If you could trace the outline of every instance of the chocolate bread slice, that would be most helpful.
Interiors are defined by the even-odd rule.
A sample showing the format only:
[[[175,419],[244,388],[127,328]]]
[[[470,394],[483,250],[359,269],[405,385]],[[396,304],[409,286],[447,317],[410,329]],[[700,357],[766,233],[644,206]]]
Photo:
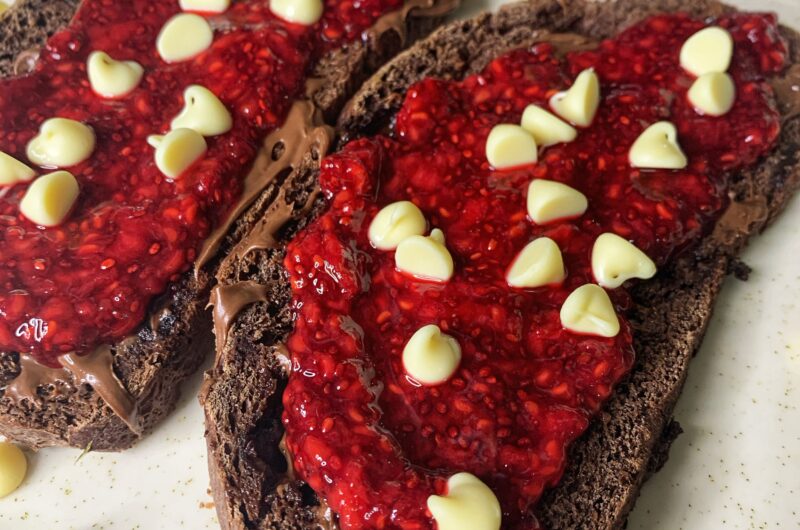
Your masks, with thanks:
[[[800,98],[792,88],[800,85],[800,34],[782,27],[783,36],[790,44],[792,66],[772,82],[784,121],[778,147],[756,167],[732,176],[731,205],[703,243],[633,290],[634,303],[629,315],[635,331],[636,365],[587,432],[573,447],[568,468],[559,486],[546,493],[536,512],[546,529],[622,529],[645,478],[663,464],[668,446],[680,430],[670,419],[692,358],[702,340],[719,289],[748,238],[770,224],[800,184]],[[217,357],[201,396],[205,410],[210,473],[217,508],[223,528],[299,529],[336,527],[335,517],[308,487],[294,477],[282,451],[281,398],[290,364],[281,343],[292,328],[291,294],[282,265],[286,240],[308,221],[309,210],[288,208],[284,196],[314,197],[314,168],[306,168],[285,184],[258,234],[247,235],[220,268],[214,296]],[[409,86],[424,77],[461,78],[482,69],[489,61],[505,51],[539,42],[605,38],[654,13],[684,11],[698,17],[713,16],[733,9],[713,0],[619,0],[603,2],[532,0],[444,27],[385,66],[363,86],[346,108],[339,121],[340,143],[387,129]]]
[[[220,259],[243,234],[249,231],[271,205],[277,187],[300,162],[311,164],[325,153],[329,129],[324,118],[334,119],[355,88],[371,73],[410,42],[432,30],[459,0],[409,0],[399,11],[385,15],[362,38],[328,54],[316,66],[308,86],[308,99],[296,104],[284,127],[272,134],[249,177],[245,199],[227,224],[216,231],[200,257],[196,270],[185,273],[150,307],[148,320],[132,336],[85,356],[72,355],[65,369],[49,369],[16,352],[0,352],[0,433],[30,448],[65,445],[96,450],[122,450],[132,445],[175,407],[181,382],[195,371],[211,349],[211,318],[205,307]],[[79,2],[72,0],[52,1],[22,0],[4,15],[0,67],[5,75],[13,72],[16,58],[39,45],[70,19]],[[288,149],[289,135],[295,135],[297,143]]]

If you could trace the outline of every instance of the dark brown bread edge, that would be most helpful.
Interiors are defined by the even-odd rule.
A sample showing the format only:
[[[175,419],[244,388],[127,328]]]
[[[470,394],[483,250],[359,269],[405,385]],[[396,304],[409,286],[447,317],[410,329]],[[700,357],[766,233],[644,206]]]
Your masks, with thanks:
[[[32,448],[61,445],[112,451],[128,448],[173,410],[179,396],[181,382],[197,370],[212,348],[211,319],[205,307],[219,261],[215,259],[195,274],[185,273],[151,308],[149,321],[145,322],[136,334],[111,346],[114,373],[136,403],[139,434],[133,431],[106,403],[89,384],[76,384],[71,377],[36,387],[36,401],[12,399],[4,389],[20,374],[20,361],[17,353],[0,352],[0,432],[15,441]],[[312,96],[325,115],[335,119],[342,105],[361,83],[384,62],[413,40],[430,32],[442,19],[438,16],[416,16],[412,12],[400,33],[389,31],[368,40],[354,42],[330,54],[319,63],[314,75],[322,79]],[[9,73],[14,56],[30,47],[42,43],[45,37],[64,25],[72,15],[78,1],[44,2],[40,0],[29,0],[13,8],[4,18],[14,21],[5,35],[8,48],[0,68]],[[270,185],[235,223],[223,243],[220,255],[224,255],[234,242],[260,218],[274,197],[275,185]],[[321,153],[308,152],[304,164],[318,159]],[[435,6],[454,6],[453,1],[437,0]],[[42,29],[29,34],[29,25]]]
[[[748,237],[764,228],[782,209],[800,183],[800,107],[781,99],[784,127],[778,148],[758,168],[735,175],[732,190],[733,206],[718,224],[715,236],[659,274],[656,280],[635,287],[636,304],[630,315],[636,331],[637,364],[629,378],[622,383],[603,413],[572,450],[571,461],[561,484],[546,494],[537,513],[548,529],[621,529],[647,475],[663,465],[669,445],[681,429],[669,420],[686,376],[689,362],[701,342],[722,282]],[[286,376],[286,360],[279,345],[291,328],[290,294],[281,264],[284,251],[282,243],[271,249],[257,250],[219,270],[220,284],[229,285],[253,280],[267,287],[268,301],[245,308],[234,321],[207,380],[203,396],[212,486],[223,529],[297,529],[334,527],[309,488],[293,478],[279,449],[281,396]],[[646,16],[659,11],[688,11],[697,16],[713,15],[731,9],[712,0],[620,0],[607,2],[538,0],[506,7],[494,16],[486,15],[444,27],[385,66],[357,93],[338,122],[344,140],[385,129],[409,85],[426,76],[459,78],[482,67],[500,52],[541,40],[546,32],[575,32],[594,38],[608,37]],[[303,194],[313,186],[314,171],[288,184],[294,193]],[[783,28],[792,50],[791,62],[800,64],[800,35]],[[283,242],[307,221],[301,214],[275,236]],[[790,72],[800,84],[797,66]]]

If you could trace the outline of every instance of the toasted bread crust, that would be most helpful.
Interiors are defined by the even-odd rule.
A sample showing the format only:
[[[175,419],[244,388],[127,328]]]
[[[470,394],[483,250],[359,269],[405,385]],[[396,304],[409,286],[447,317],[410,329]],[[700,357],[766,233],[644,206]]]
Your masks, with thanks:
[[[536,512],[546,528],[622,528],[646,475],[662,466],[669,445],[680,429],[669,420],[688,371],[689,362],[699,346],[712,313],[715,298],[736,256],[751,235],[763,229],[783,208],[800,183],[800,119],[796,119],[800,103],[779,99],[778,103],[785,118],[779,146],[757,167],[733,176],[733,207],[720,221],[714,235],[660,273],[658,277],[633,289],[635,304],[629,316],[635,330],[636,366],[583,438],[574,445],[568,469],[560,485],[546,494]],[[308,487],[293,479],[277,446],[281,438],[281,395],[287,375],[279,344],[292,329],[291,294],[281,265],[286,246],[282,242],[273,248],[257,250],[227,264],[217,273],[220,283],[231,285],[241,281],[256,281],[267,287],[269,301],[252,305],[239,313],[219,350],[215,367],[208,375],[203,396],[212,487],[224,529],[262,528],[267,529],[329,528],[330,524]],[[380,69],[349,102],[339,121],[340,142],[387,129],[409,85],[425,77],[461,78],[480,69],[504,51],[547,39],[549,33],[576,33],[594,39],[609,37],[652,13],[682,10],[697,16],[717,15],[732,9],[713,0],[655,0],[577,1],[534,0],[443,27]],[[314,184],[313,168],[285,185],[296,195],[307,195]],[[298,214],[276,237],[285,243],[309,218]],[[784,27],[783,32],[791,46],[791,62],[800,63],[800,35]]]
[[[217,257],[197,271],[187,272],[151,305],[148,319],[135,334],[111,346],[114,373],[136,403],[139,432],[133,430],[111,410],[89,384],[77,384],[70,378],[36,387],[36,400],[13,398],[5,389],[21,373],[18,353],[0,352],[0,432],[15,441],[31,448],[60,445],[84,448],[91,444],[92,450],[113,451],[128,448],[173,410],[179,397],[180,383],[197,370],[212,349],[211,318],[205,307],[219,262]],[[329,54],[319,62],[313,75],[320,79],[310,95],[326,116],[337,116],[342,105],[360,83],[385,61],[394,55],[415,38],[429,33],[441,20],[441,16],[417,16],[412,13],[403,23],[402,36],[389,30],[369,39],[351,43]],[[10,22],[7,32],[0,36],[0,72],[11,74],[15,56],[31,47],[39,46],[70,19],[79,2],[75,0],[22,0],[3,17]],[[223,241],[218,256],[224,256],[241,236],[252,228],[273,200],[277,183],[273,183],[264,190],[234,224]],[[310,151],[304,155],[304,164],[313,164],[324,154]],[[435,5],[446,11],[458,3],[446,0],[436,0]]]

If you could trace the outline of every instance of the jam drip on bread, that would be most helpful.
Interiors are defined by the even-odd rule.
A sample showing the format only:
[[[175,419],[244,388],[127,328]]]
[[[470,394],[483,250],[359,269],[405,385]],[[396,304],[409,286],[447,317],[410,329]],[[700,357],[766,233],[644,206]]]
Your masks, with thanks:
[[[194,28],[210,27],[214,38],[205,50],[185,60],[180,54],[196,33],[181,35],[179,25],[170,40],[159,38],[169,20],[182,12],[178,1],[127,1],[85,0],[71,24],[48,41],[32,74],[0,81],[0,151],[33,168],[40,177],[54,169],[28,160],[25,149],[47,119],[66,118],[87,125],[97,140],[88,158],[67,167],[79,186],[80,194],[64,221],[45,228],[31,221],[50,217],[23,215],[20,203],[30,187],[28,181],[0,187],[0,241],[4,254],[0,267],[0,351],[30,352],[39,362],[58,367],[57,356],[70,352],[86,353],[101,343],[111,343],[133,333],[144,319],[152,299],[192,266],[199,249],[212,229],[220,224],[240,196],[243,178],[267,134],[282,123],[294,99],[303,95],[306,80],[318,57],[358,38],[383,15],[402,6],[402,0],[326,1],[320,19],[312,24],[290,23],[274,14],[268,1],[236,0],[220,13],[200,13],[206,22],[189,19]],[[232,126],[225,133],[207,137],[205,153],[177,178],[169,178],[156,164],[150,135],[165,135],[184,106],[184,90],[196,84],[211,92],[231,114]],[[221,5],[227,2],[185,2],[187,6]],[[94,68],[92,84],[87,73],[87,62]],[[189,139],[202,148],[198,134]],[[89,60],[93,51],[106,54]]]
[[[773,15],[735,14],[706,22],[679,15],[654,16],[591,49],[562,54],[547,42],[500,56],[479,73],[460,81],[426,79],[410,87],[390,135],[358,139],[324,161],[320,179],[329,208],[290,243],[285,263],[293,287],[296,328],[287,342],[294,367],[283,398],[286,441],[295,471],[338,514],[341,529],[447,529],[438,499],[475,485],[465,472],[489,487],[501,505],[503,529],[537,528],[531,511],[545,488],[557,484],[566,466],[569,445],[579,437],[634,363],[631,326],[624,316],[632,301],[624,286],[603,289],[591,256],[602,236],[605,249],[631,244],[658,268],[708,235],[728,203],[728,181],[736,170],[752,164],[774,147],[780,132],[780,118],[767,79],[785,68],[786,50]],[[498,125],[524,122],[523,113],[531,103],[552,112],[550,100],[587,71],[597,73],[602,98],[589,126],[575,124],[575,139],[539,148],[538,161],[499,170],[487,161],[487,140]],[[683,67],[679,55],[685,41],[708,25],[723,27],[733,40],[733,58],[726,71],[735,84],[735,103],[718,117],[697,109],[687,94],[698,78]],[[546,276],[556,282],[532,288],[509,286],[510,268],[526,246],[545,237],[555,243],[562,256],[564,275]],[[585,197],[588,203],[565,218],[534,222],[527,200],[532,181],[562,182]],[[673,125],[679,144],[666,146],[684,157],[680,170],[636,167],[634,145],[647,128],[662,121]],[[607,292],[619,327],[606,333],[577,333],[564,311],[572,294],[594,284],[586,317]],[[443,247],[452,259],[453,272],[424,278],[398,254],[411,238],[421,253],[446,264]],[[439,381],[426,381],[409,360],[423,339],[430,353],[456,363]]]

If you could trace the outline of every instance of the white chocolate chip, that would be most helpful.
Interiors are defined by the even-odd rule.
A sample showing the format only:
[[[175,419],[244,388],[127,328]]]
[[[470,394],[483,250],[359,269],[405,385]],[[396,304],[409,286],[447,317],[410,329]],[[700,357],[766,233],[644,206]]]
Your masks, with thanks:
[[[70,119],[60,118],[51,118],[42,123],[39,134],[29,142],[26,149],[28,158],[39,166],[53,168],[62,168],[76,165],[88,159],[94,150],[96,139],[93,130],[82,123]]]
[[[149,145],[154,148],[158,148],[158,147],[163,141],[165,137],[164,135],[149,135],[146,140],[148,144]]]
[[[231,0],[180,0],[180,6],[182,10],[203,13],[224,13],[230,6]]]
[[[567,91],[556,94],[550,98],[550,106],[558,115],[576,125],[583,127],[590,126],[596,114],[600,101],[600,83],[597,75],[592,68],[584,70],[580,73],[573,84]]]
[[[487,159],[492,166],[498,169],[506,169],[534,163],[538,160],[537,145],[533,135],[518,125],[502,124],[494,127],[487,138],[486,147],[486,153]]]
[[[727,113],[732,108],[736,98],[736,89],[733,80],[727,73],[713,72],[704,74],[695,80],[688,93],[688,99],[695,109],[703,114],[713,116],[721,116]]]
[[[629,153],[629,160],[632,166],[637,168],[660,169],[684,169],[688,163],[687,159],[680,146],[677,139],[677,130],[671,122],[662,121],[651,125],[639,136],[632,146]]]
[[[289,22],[304,25],[313,25],[321,19],[324,11],[324,5],[322,0],[270,0],[270,10],[277,16]]]
[[[429,238],[434,241],[441,245],[446,245],[444,233],[439,229],[433,229],[430,234]]]
[[[468,473],[458,473],[449,479],[447,485],[448,490],[445,496],[432,495],[428,498],[427,505],[436,522],[438,530],[499,530],[502,522],[502,513],[499,502],[493,492],[481,481],[476,477]]]
[[[595,284],[586,284],[573,291],[568,297],[561,308],[560,317],[563,327],[578,334],[593,335],[610,338],[616,336],[620,330],[620,325],[616,312],[606,291],[601,287]]]
[[[562,254],[557,244],[551,238],[541,237],[529,243],[518,255],[507,273],[506,278],[509,285],[513,287],[524,288],[533,288],[562,283],[565,277],[565,271]]]
[[[106,98],[116,98],[128,94],[138,86],[144,73],[144,68],[134,61],[116,61],[103,51],[95,51],[90,54],[87,63],[87,72],[90,83],[95,93]]]
[[[5,186],[11,186],[21,182],[27,182],[33,179],[37,175],[35,171],[23,163],[4,152],[0,151],[0,187]]]
[[[232,127],[232,118],[230,112],[214,93],[201,85],[191,85],[184,91],[184,107],[180,114],[171,121],[171,129],[186,128],[193,129],[202,135],[208,137],[227,133]]]
[[[384,207],[375,217],[369,227],[368,237],[373,246],[381,250],[394,250],[405,239],[412,236],[422,236],[426,230],[426,221],[423,214],[416,205],[409,201],[399,201]]]
[[[729,32],[723,28],[714,26],[699,31],[686,40],[680,51],[680,64],[688,72],[698,77],[710,72],[726,72],[730,65],[733,53],[733,40]]]
[[[213,31],[206,19],[196,14],[182,13],[174,16],[162,27],[157,39],[157,50],[163,60],[170,63],[183,61],[193,58],[209,48],[213,42]]]
[[[185,171],[205,154],[207,150],[207,144],[202,135],[191,129],[181,128],[172,131],[163,137],[151,136],[147,141],[156,144],[155,159],[157,167],[166,176],[173,179],[181,176]]]
[[[23,452],[16,446],[7,442],[0,442],[0,498],[5,497],[14,492],[20,486],[26,475],[27,471],[27,461]]]
[[[603,287],[612,288],[620,287],[624,282],[632,278],[649,279],[653,277],[657,271],[655,263],[642,251],[624,238],[612,233],[604,233],[598,237],[593,247],[592,256],[592,270],[597,283]]]
[[[74,205],[79,195],[79,186],[75,177],[67,171],[58,171],[40,177],[31,183],[20,203],[19,208],[21,213],[32,222],[39,226],[50,227],[59,225],[64,221]]]
[[[548,111],[536,105],[529,105],[524,111],[521,122],[521,126],[533,135],[537,145],[541,147],[545,147],[561,143],[572,142],[577,136],[577,130],[573,127]]]
[[[418,235],[413,235],[402,240],[397,247],[395,258],[397,269],[420,279],[441,282],[447,282],[452,278],[454,270],[453,259],[444,242],[444,236],[441,230],[434,229],[429,237]]]
[[[528,214],[535,223],[540,225],[563,219],[578,217],[584,214],[588,206],[588,201],[585,195],[569,186],[558,182],[540,179],[536,179],[529,185],[527,197]]]
[[[404,348],[402,356],[403,365],[407,373],[417,381],[423,384],[432,386],[446,382],[457,370],[461,360],[461,349],[456,339],[443,333],[437,325],[427,325],[416,331]]]

